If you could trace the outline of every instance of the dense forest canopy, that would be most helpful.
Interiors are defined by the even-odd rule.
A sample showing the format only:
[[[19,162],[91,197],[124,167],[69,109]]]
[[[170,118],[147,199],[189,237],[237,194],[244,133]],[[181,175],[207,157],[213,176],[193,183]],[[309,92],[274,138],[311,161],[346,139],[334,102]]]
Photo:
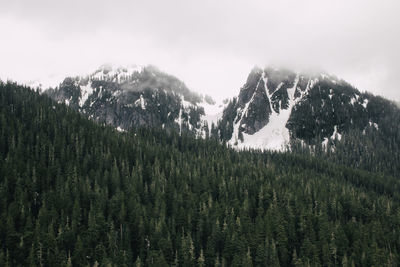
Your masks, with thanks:
[[[337,156],[315,157],[303,150],[298,153],[247,151],[238,152],[211,138],[205,140],[154,129],[139,129],[126,133],[120,133],[110,127],[95,124],[69,108],[27,88],[10,83],[0,83],[0,266],[398,266],[400,258],[400,179],[393,174],[400,164],[387,166],[384,158],[373,158],[380,164],[379,168],[354,168],[353,157],[357,158],[359,151],[347,151]],[[346,156],[351,164],[345,163]]]

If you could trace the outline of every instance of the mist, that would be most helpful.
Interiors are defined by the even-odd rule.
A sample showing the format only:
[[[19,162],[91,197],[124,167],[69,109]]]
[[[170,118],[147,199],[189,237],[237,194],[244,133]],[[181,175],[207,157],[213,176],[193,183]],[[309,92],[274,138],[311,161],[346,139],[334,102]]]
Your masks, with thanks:
[[[190,1],[177,0],[167,1],[76,1],[53,1],[47,0],[29,1],[18,0],[0,2],[0,29],[4,37],[0,45],[0,79],[11,79],[24,82],[53,76],[88,74],[106,62],[125,65],[132,64],[146,65],[151,64],[166,72],[179,78],[193,91],[210,95],[218,100],[237,94],[254,65],[262,67],[267,65],[282,66],[297,69],[321,69],[346,80],[362,91],[368,91],[393,100],[400,100],[399,77],[400,66],[399,37],[400,20],[396,12],[400,9],[400,1],[320,1],[314,0],[292,1],[258,1],[254,0]]]

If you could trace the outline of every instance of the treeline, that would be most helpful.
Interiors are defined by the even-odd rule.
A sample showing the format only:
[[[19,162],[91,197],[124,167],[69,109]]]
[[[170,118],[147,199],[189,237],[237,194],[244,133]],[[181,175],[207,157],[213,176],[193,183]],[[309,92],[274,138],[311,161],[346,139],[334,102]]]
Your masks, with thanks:
[[[237,152],[211,139],[204,140],[153,129],[141,129],[128,133],[119,133],[110,127],[95,124],[63,105],[57,104],[47,97],[15,84],[0,84],[0,266],[397,266],[399,262],[400,244],[400,181],[390,176],[347,167],[306,155],[251,151]]]
[[[341,164],[374,172],[379,172],[394,176],[400,179],[400,110],[395,103],[381,97],[366,93],[359,98],[364,99],[365,109],[359,102],[351,103],[350,99],[355,96],[352,87],[335,85],[326,82],[320,83],[318,90],[311,91],[307,100],[297,107],[297,112],[293,112],[288,125],[292,132],[294,138],[300,138],[311,146],[306,146],[297,144],[292,147],[292,151],[307,153]],[[330,140],[327,147],[322,147],[322,140],[332,135],[335,126],[342,134],[341,140]],[[330,100],[329,90],[339,93]],[[333,102],[321,106],[321,100],[325,103]],[[310,110],[315,110],[315,114]]]

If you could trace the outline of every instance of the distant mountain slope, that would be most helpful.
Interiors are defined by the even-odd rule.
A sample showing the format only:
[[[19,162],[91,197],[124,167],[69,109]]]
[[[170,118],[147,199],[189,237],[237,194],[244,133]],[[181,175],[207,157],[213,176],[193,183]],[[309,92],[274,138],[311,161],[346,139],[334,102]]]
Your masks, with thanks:
[[[204,109],[215,104],[210,97],[204,97],[190,91],[183,82],[172,76],[162,72],[153,66],[139,67],[135,66],[129,67],[123,67],[104,65],[88,76],[67,78],[55,89],[48,90],[44,92],[60,103],[64,103],[98,122],[112,125],[122,131],[136,127],[157,127],[169,130],[173,129],[182,132],[189,132],[199,136],[206,136],[209,132],[209,127]]]
[[[325,73],[308,73],[268,67],[263,69],[256,67],[252,70],[238,95],[223,105],[218,105],[209,97],[204,97],[189,90],[182,81],[151,66],[143,67],[118,67],[105,65],[89,75],[65,79],[57,88],[44,92],[59,103],[64,103],[96,122],[111,125],[121,131],[142,127],[156,128],[191,134],[198,137],[209,137],[217,139],[239,149],[248,148],[280,150],[288,150],[322,156],[339,163],[374,171],[385,171],[392,175],[398,175],[400,158],[400,112],[395,103],[368,93],[362,93],[347,82]],[[349,150],[360,153],[357,157],[348,158]]]
[[[246,82],[240,90],[238,97],[234,97],[227,105],[218,124],[217,134],[219,139],[238,149],[247,148],[281,150],[289,150],[295,153],[315,155],[340,164],[371,171],[382,172],[398,177],[400,173],[400,109],[395,103],[383,98],[367,93],[362,93],[348,83],[333,76],[323,73],[296,73],[291,70],[267,68],[263,69],[255,67],[251,72]]]
[[[245,84],[240,90],[238,97],[234,98],[225,110],[218,126],[220,139],[228,141],[233,146],[241,148],[247,147],[251,148],[270,149],[280,150],[288,148],[291,142],[295,140],[303,141],[307,144],[314,144],[322,143],[326,146],[336,140],[340,140],[342,136],[352,130],[356,129],[363,133],[371,129],[378,130],[385,127],[388,122],[383,119],[388,113],[393,114],[399,111],[395,105],[389,101],[366,93],[362,93],[346,82],[335,77],[324,73],[313,74],[297,73],[289,70],[268,68],[263,69],[255,67],[251,72]]]

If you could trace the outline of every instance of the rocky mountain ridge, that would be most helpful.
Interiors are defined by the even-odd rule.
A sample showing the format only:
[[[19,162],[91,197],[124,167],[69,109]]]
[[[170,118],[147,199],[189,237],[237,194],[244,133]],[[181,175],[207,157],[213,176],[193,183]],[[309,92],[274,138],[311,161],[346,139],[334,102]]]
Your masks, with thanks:
[[[357,131],[364,135],[372,131],[378,131],[388,128],[385,114],[392,114],[397,108],[395,104],[385,99],[361,92],[345,81],[334,76],[321,72],[309,73],[268,67],[264,68],[254,67],[250,74],[237,95],[223,105],[217,105],[209,96],[202,96],[189,90],[182,81],[151,66],[115,67],[104,65],[90,75],[67,78],[56,88],[45,91],[50,97],[79,111],[97,122],[111,125],[122,131],[137,127],[154,127],[188,133],[201,137],[209,137],[216,138],[238,149],[249,148],[281,150],[290,149],[294,142],[310,145],[334,146],[345,135],[353,131]]]
[[[220,139],[226,141],[234,147],[241,148],[254,148],[280,150],[285,150],[295,140],[314,145],[318,143],[326,146],[336,140],[340,140],[343,134],[354,128],[364,133],[369,128],[378,129],[385,112],[379,109],[378,105],[387,105],[394,109],[396,107],[391,102],[367,93],[362,93],[347,82],[329,74],[321,73],[311,74],[267,67],[263,69],[255,67],[250,73],[246,82],[240,90],[238,97],[232,99],[223,114],[218,126]],[[380,104],[376,102],[385,102]]]
[[[164,129],[188,132],[200,136],[207,136],[209,127],[204,109],[215,105],[213,98],[206,96],[202,96],[189,90],[183,82],[178,79],[159,70],[153,66],[143,66],[119,67],[104,65],[90,75],[67,78],[56,88],[44,92],[60,103],[63,103],[79,111],[97,122],[112,125],[122,131],[135,127],[160,127]]]

